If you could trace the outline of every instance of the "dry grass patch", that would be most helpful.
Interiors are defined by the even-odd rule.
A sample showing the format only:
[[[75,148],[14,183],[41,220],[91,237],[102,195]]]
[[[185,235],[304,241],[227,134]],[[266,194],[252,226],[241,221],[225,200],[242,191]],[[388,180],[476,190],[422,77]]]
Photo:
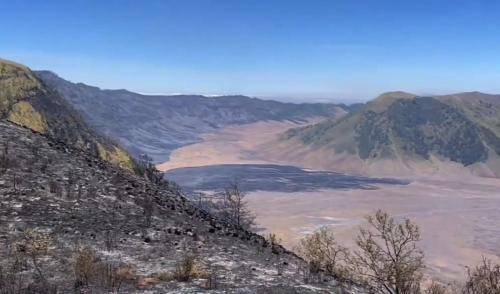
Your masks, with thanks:
[[[76,250],[74,257],[75,288],[95,286],[112,291],[118,291],[124,284],[135,285],[139,279],[134,266],[126,264],[114,263],[103,261],[99,258],[94,250],[88,247]]]

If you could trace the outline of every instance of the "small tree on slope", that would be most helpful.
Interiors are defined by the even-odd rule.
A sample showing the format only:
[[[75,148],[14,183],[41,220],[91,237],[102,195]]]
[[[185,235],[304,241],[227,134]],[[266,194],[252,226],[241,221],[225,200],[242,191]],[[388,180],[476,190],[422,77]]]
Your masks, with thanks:
[[[408,219],[398,223],[386,213],[379,210],[374,216],[366,217],[371,229],[361,229],[356,241],[359,248],[354,254],[354,260],[359,276],[367,285],[378,293],[397,294],[409,294],[420,293],[420,284],[422,280],[422,272],[424,268],[423,257],[423,253],[415,245],[420,239],[419,227]]]

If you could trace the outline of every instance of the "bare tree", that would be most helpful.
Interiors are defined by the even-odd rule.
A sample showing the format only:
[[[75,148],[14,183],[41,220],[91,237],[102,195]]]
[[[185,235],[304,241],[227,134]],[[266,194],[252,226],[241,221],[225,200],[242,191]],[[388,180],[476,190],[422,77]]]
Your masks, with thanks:
[[[482,263],[473,269],[468,268],[467,273],[467,279],[463,291],[464,294],[500,294],[500,264],[493,265],[491,261],[483,257]]]
[[[255,216],[248,208],[247,202],[244,199],[246,195],[240,188],[238,181],[233,181],[224,191],[222,194],[222,200],[220,204],[219,211],[220,216],[225,220],[239,227],[250,230],[255,224]]]
[[[355,253],[356,269],[359,275],[367,285],[378,293],[397,294],[407,294],[420,293],[420,285],[422,278],[422,271],[424,267],[422,251],[417,248],[416,244],[420,239],[420,234],[418,226],[407,219],[402,222],[398,223],[386,213],[380,210],[373,216],[366,217],[371,229],[361,229],[356,242],[359,248]]]

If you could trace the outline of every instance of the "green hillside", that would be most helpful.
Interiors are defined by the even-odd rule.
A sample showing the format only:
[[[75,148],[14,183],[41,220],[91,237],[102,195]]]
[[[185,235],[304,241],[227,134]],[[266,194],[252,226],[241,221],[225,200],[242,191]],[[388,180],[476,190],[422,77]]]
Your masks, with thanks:
[[[283,136],[283,140],[289,140],[299,138],[305,145],[331,148],[337,153],[344,153],[353,154],[364,160],[391,159],[406,159],[427,160],[433,155],[466,165],[487,161],[490,156],[500,155],[500,97],[492,95],[469,93],[437,97],[419,97],[405,92],[395,92],[385,94],[366,104],[362,110],[351,114],[338,121],[325,121],[315,125],[303,128],[290,130]]]

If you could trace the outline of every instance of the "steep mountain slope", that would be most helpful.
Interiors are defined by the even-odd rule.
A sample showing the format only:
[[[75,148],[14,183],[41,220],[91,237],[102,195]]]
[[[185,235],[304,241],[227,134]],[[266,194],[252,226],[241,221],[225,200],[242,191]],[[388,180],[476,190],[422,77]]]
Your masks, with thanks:
[[[304,262],[278,245],[272,245],[259,236],[215,219],[205,212],[198,209],[169,185],[156,185],[105,162],[80,149],[75,149],[61,142],[53,141],[50,137],[2,120],[0,128],[0,293],[112,293],[136,293],[144,291],[151,293],[192,293],[210,289],[212,293],[278,293],[332,293],[336,289],[334,279],[312,287],[303,283]],[[183,273],[187,267],[191,268],[187,279]],[[346,293],[361,293],[355,287]]]
[[[1,60],[0,68],[0,293],[191,293],[203,291],[214,293],[329,293],[339,290],[335,278],[308,273],[306,262],[284,248],[240,227],[212,216],[185,198],[174,183],[166,181],[153,182],[110,163],[110,156],[119,150],[116,146],[99,136],[82,121],[68,103],[36,77],[27,67]],[[310,278],[321,280],[321,284],[310,286],[303,281]],[[360,288],[351,287],[348,293],[364,293]]]
[[[302,121],[320,116],[325,117],[332,117],[345,114],[345,110],[341,107],[331,104],[296,104],[262,100],[243,96],[233,96],[211,97],[189,95],[167,96],[150,96],[142,95],[123,90],[105,90],[79,83],[77,84],[67,81],[48,71],[41,71],[36,74],[46,83],[55,89],[75,107],[85,117],[89,124],[101,132],[120,141],[125,148],[135,155],[146,153],[159,162],[166,161],[171,151],[181,146],[198,142],[201,135],[228,125],[250,123],[265,120],[282,120]]]
[[[397,174],[403,171],[410,173],[417,172],[447,171],[447,166],[454,169],[465,167],[475,173],[487,176],[500,176],[500,167],[497,162],[500,152],[499,120],[500,114],[500,96],[489,95],[478,93],[466,93],[436,97],[418,97],[412,94],[400,92],[393,92],[382,95],[370,102],[360,111],[347,116],[337,122],[327,121],[311,126],[286,132],[280,143],[291,149],[294,144],[298,144],[297,150],[302,149],[303,153],[311,152],[326,155],[324,164],[334,168],[351,171],[373,173],[388,173]]]
[[[92,130],[87,125],[69,103],[39,80],[31,70],[24,66],[8,61],[0,60],[0,117],[38,132],[49,135],[53,138],[74,147],[86,149],[104,159],[126,168],[133,169],[133,163],[127,153],[105,138],[98,135]]]

